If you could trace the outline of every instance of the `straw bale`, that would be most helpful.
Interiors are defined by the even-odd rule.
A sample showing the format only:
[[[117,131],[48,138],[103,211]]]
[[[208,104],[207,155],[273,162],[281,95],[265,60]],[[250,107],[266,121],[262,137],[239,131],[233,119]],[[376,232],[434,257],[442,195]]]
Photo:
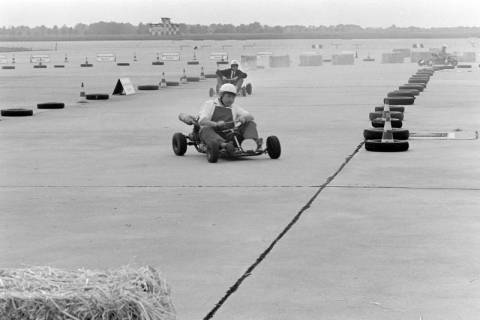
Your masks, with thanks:
[[[101,271],[82,269],[74,271],[69,271],[48,267],[35,267],[20,269],[0,269],[0,319],[19,320],[57,320],[64,319],[87,320],[175,320],[175,311],[171,298],[170,289],[166,282],[156,270],[149,266],[137,268],[126,266],[115,270]]]

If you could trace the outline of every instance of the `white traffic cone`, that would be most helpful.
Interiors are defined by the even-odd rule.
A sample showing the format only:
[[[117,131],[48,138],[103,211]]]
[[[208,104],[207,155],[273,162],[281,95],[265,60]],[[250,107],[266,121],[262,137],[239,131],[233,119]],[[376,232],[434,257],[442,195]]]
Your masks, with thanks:
[[[85,91],[85,87],[83,82],[81,83],[80,96],[80,101],[79,99],[78,103],[87,103]]]
[[[201,67],[200,80],[204,80],[206,79],[203,66]]]
[[[162,78],[160,82],[160,87],[162,88],[166,88],[167,86],[167,85],[164,72],[162,72]]]
[[[183,73],[180,79],[180,83],[182,84],[186,84],[187,82],[187,78],[185,70],[185,67],[183,70]]]

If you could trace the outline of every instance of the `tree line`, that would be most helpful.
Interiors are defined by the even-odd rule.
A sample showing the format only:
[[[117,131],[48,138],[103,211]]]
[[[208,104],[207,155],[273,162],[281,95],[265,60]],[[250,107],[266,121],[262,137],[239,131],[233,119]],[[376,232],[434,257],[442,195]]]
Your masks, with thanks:
[[[342,24],[327,26],[320,25],[316,26],[311,25],[309,26],[300,25],[274,26],[263,25],[258,22],[251,22],[253,23],[236,25],[230,24],[214,24],[206,25],[178,23],[180,34],[188,35],[211,34],[268,34],[277,35],[300,34],[324,34],[328,35],[343,34],[367,34],[409,34],[416,35],[441,34],[445,36],[452,35],[463,35],[466,37],[476,37],[480,36],[480,27],[458,27],[440,28],[398,27],[394,25],[384,28],[374,28],[370,27],[364,28],[358,25],[350,24]],[[4,26],[0,28],[0,35],[4,36],[23,37],[34,37],[57,36],[61,37],[76,36],[129,35],[150,35],[149,24],[141,23],[134,25],[130,23],[108,22],[101,21],[89,24],[79,23],[73,26],[66,25],[49,27],[43,26],[30,27],[26,26]]]

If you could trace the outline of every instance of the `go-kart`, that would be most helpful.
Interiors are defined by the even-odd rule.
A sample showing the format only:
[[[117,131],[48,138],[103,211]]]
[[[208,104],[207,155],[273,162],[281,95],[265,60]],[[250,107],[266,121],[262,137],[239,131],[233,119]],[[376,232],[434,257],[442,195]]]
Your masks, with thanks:
[[[242,86],[240,90],[239,95],[244,96],[251,95],[252,93],[252,85],[251,83],[247,83],[243,85]],[[225,79],[223,80],[223,84],[228,83],[232,83],[230,84],[236,85],[236,83],[238,79],[234,78],[235,79]],[[212,97],[216,94],[218,94],[214,88],[210,88],[209,91],[209,96]]]
[[[278,159],[281,154],[281,147],[279,139],[275,136],[269,136],[266,141],[266,148],[264,149],[262,145],[253,150],[247,150],[243,148],[240,142],[240,137],[238,129],[238,125],[231,129],[227,129],[223,130],[227,138],[226,140],[233,143],[233,150],[228,150],[215,142],[206,144],[201,141],[199,135],[200,127],[198,123],[198,117],[182,113],[179,116],[179,120],[188,125],[193,125],[193,129],[191,133],[187,135],[179,132],[175,133],[172,138],[172,144],[173,152],[178,156],[183,156],[186,152],[188,146],[193,146],[198,152],[206,154],[208,162],[213,163],[217,162],[219,157],[228,158],[236,158],[252,156],[258,156],[267,153],[271,159]],[[231,122],[227,124],[236,124]]]

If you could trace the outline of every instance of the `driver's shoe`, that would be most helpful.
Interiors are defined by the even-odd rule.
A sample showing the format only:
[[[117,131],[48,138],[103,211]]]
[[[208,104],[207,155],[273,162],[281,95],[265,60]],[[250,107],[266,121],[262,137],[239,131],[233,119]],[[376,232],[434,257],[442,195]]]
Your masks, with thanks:
[[[228,156],[232,157],[233,156],[235,152],[235,148],[232,142],[225,142],[221,144],[221,148],[222,146],[225,150],[227,155]]]
[[[255,151],[259,151],[262,150],[263,140],[262,138],[257,138],[256,140],[257,146],[257,150]]]

